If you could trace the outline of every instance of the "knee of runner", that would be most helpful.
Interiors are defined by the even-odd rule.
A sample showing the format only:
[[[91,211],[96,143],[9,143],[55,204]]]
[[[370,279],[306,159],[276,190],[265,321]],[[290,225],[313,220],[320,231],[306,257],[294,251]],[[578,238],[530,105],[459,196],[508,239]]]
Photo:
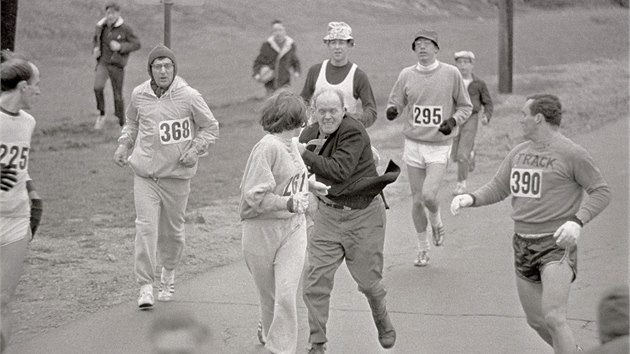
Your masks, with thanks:
[[[435,205],[437,202],[437,191],[423,191],[422,196],[422,200],[424,204],[433,205]]]

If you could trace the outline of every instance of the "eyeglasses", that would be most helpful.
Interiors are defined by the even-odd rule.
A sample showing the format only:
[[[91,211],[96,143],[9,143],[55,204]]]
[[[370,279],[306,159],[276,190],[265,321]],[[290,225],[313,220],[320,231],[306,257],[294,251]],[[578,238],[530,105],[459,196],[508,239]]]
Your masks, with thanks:
[[[151,64],[151,67],[152,69],[160,71],[160,70],[164,69],[168,71],[173,69],[174,68],[174,64],[172,63],[167,63],[163,64]]]

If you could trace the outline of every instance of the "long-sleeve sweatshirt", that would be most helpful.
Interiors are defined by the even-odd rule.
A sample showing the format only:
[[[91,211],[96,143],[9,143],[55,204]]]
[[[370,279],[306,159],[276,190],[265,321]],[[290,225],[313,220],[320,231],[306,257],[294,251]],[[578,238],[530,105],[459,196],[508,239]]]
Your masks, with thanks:
[[[493,112],[494,108],[492,100],[487,87],[485,81],[473,74],[472,76],[473,80],[469,85],[467,90],[473,106],[472,114],[478,113],[483,107],[485,114],[489,121],[492,117]]]
[[[129,158],[129,164],[137,175],[141,177],[190,179],[196,174],[197,165],[188,169],[178,162],[183,153],[192,147],[196,148],[199,154],[204,154],[208,148],[219,136],[219,126],[217,121],[200,93],[177,75],[166,92],[157,98],[148,80],[138,86],[133,90],[130,103],[126,113],[126,122],[118,142],[133,150]]]
[[[267,134],[254,146],[247,161],[240,188],[241,192],[239,211],[241,219],[284,219],[294,216],[287,208],[287,202],[293,195],[299,192],[308,192],[308,181],[306,167],[294,142],[290,139],[286,139],[273,134]]]
[[[352,89],[351,96],[356,100],[361,100],[362,112],[350,112],[351,116],[359,121],[367,128],[373,125],[377,118],[377,112],[376,103],[371,85],[365,72],[357,67],[352,80]],[[337,85],[343,82],[352,69],[353,63],[349,62],[343,66],[333,66],[330,61],[326,61],[325,74],[325,78],[328,83],[332,85]],[[323,63],[319,63],[314,65],[309,69],[301,95],[307,103],[309,102],[317,89],[316,85],[321,69]],[[348,93],[343,94],[348,96]]]
[[[403,129],[403,133],[406,138],[417,142],[428,143],[448,144],[459,133],[459,128],[470,116],[473,108],[469,95],[465,87],[462,76],[457,68],[449,64],[438,62],[434,69],[425,71],[418,68],[418,64],[404,68],[400,73],[390,93],[387,107],[396,107],[400,116],[405,122]],[[440,124],[450,118],[455,118],[456,126],[449,135],[444,135],[438,131]]]
[[[516,146],[502,162],[496,174],[490,182],[472,193],[475,207],[496,203],[511,195],[512,213],[516,233],[525,234],[538,234],[553,233],[565,222],[574,216],[586,224],[602,211],[610,202],[610,189],[590,155],[585,149],[559,133],[555,133],[547,140],[535,142],[527,141]],[[582,204],[584,190],[588,195],[588,199]]]

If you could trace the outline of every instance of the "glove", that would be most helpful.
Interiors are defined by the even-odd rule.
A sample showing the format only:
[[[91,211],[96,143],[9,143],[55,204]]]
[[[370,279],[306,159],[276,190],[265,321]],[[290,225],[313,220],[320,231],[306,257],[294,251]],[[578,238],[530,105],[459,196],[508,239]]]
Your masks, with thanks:
[[[456,122],[454,118],[450,118],[445,121],[441,123],[438,130],[443,134],[445,135],[449,135],[452,131],[452,129],[456,126]]]
[[[556,244],[560,247],[565,248],[569,248],[577,245],[578,240],[580,236],[581,228],[582,228],[577,222],[573,221],[567,221],[557,229],[553,235],[554,238],[556,238]]]
[[[309,197],[309,192],[300,192],[295,194],[288,199],[287,204],[287,208],[289,212],[294,213],[303,214],[308,207]]]
[[[180,157],[179,162],[185,167],[190,168],[195,166],[195,165],[198,161],[198,157],[199,155],[197,150],[194,146],[189,149]]]
[[[41,199],[31,199],[31,207],[30,226],[32,234],[31,237],[31,241],[35,236],[36,232],[40,223],[43,212],[43,204]]]
[[[127,146],[123,145],[119,145],[114,154],[114,161],[118,166],[123,167],[128,164],[128,150]]]
[[[10,191],[17,182],[17,174],[16,170],[12,168],[5,164],[0,164],[0,173],[1,191]]]
[[[386,118],[391,121],[398,117],[398,113],[397,108],[393,106],[389,107],[388,107],[386,111]]]
[[[451,203],[450,210],[453,215],[457,215],[459,213],[459,209],[462,208],[469,207],[473,205],[474,201],[473,197],[469,194],[462,194],[454,197]]]

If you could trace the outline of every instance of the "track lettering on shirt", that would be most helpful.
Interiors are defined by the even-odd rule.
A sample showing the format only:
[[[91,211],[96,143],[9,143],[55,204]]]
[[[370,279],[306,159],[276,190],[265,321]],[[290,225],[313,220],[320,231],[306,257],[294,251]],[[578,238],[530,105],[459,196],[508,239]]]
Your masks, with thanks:
[[[442,106],[435,106],[413,105],[413,119],[414,125],[417,125],[427,127],[439,127],[442,122]]]
[[[187,117],[182,119],[170,120],[159,122],[160,142],[165,145],[170,144],[174,144],[179,143],[184,141],[188,141],[192,139],[192,135],[190,119],[191,118]]]
[[[513,197],[533,198],[537,199],[541,197],[542,177],[542,169],[534,169],[512,168],[510,176],[510,190]]]

